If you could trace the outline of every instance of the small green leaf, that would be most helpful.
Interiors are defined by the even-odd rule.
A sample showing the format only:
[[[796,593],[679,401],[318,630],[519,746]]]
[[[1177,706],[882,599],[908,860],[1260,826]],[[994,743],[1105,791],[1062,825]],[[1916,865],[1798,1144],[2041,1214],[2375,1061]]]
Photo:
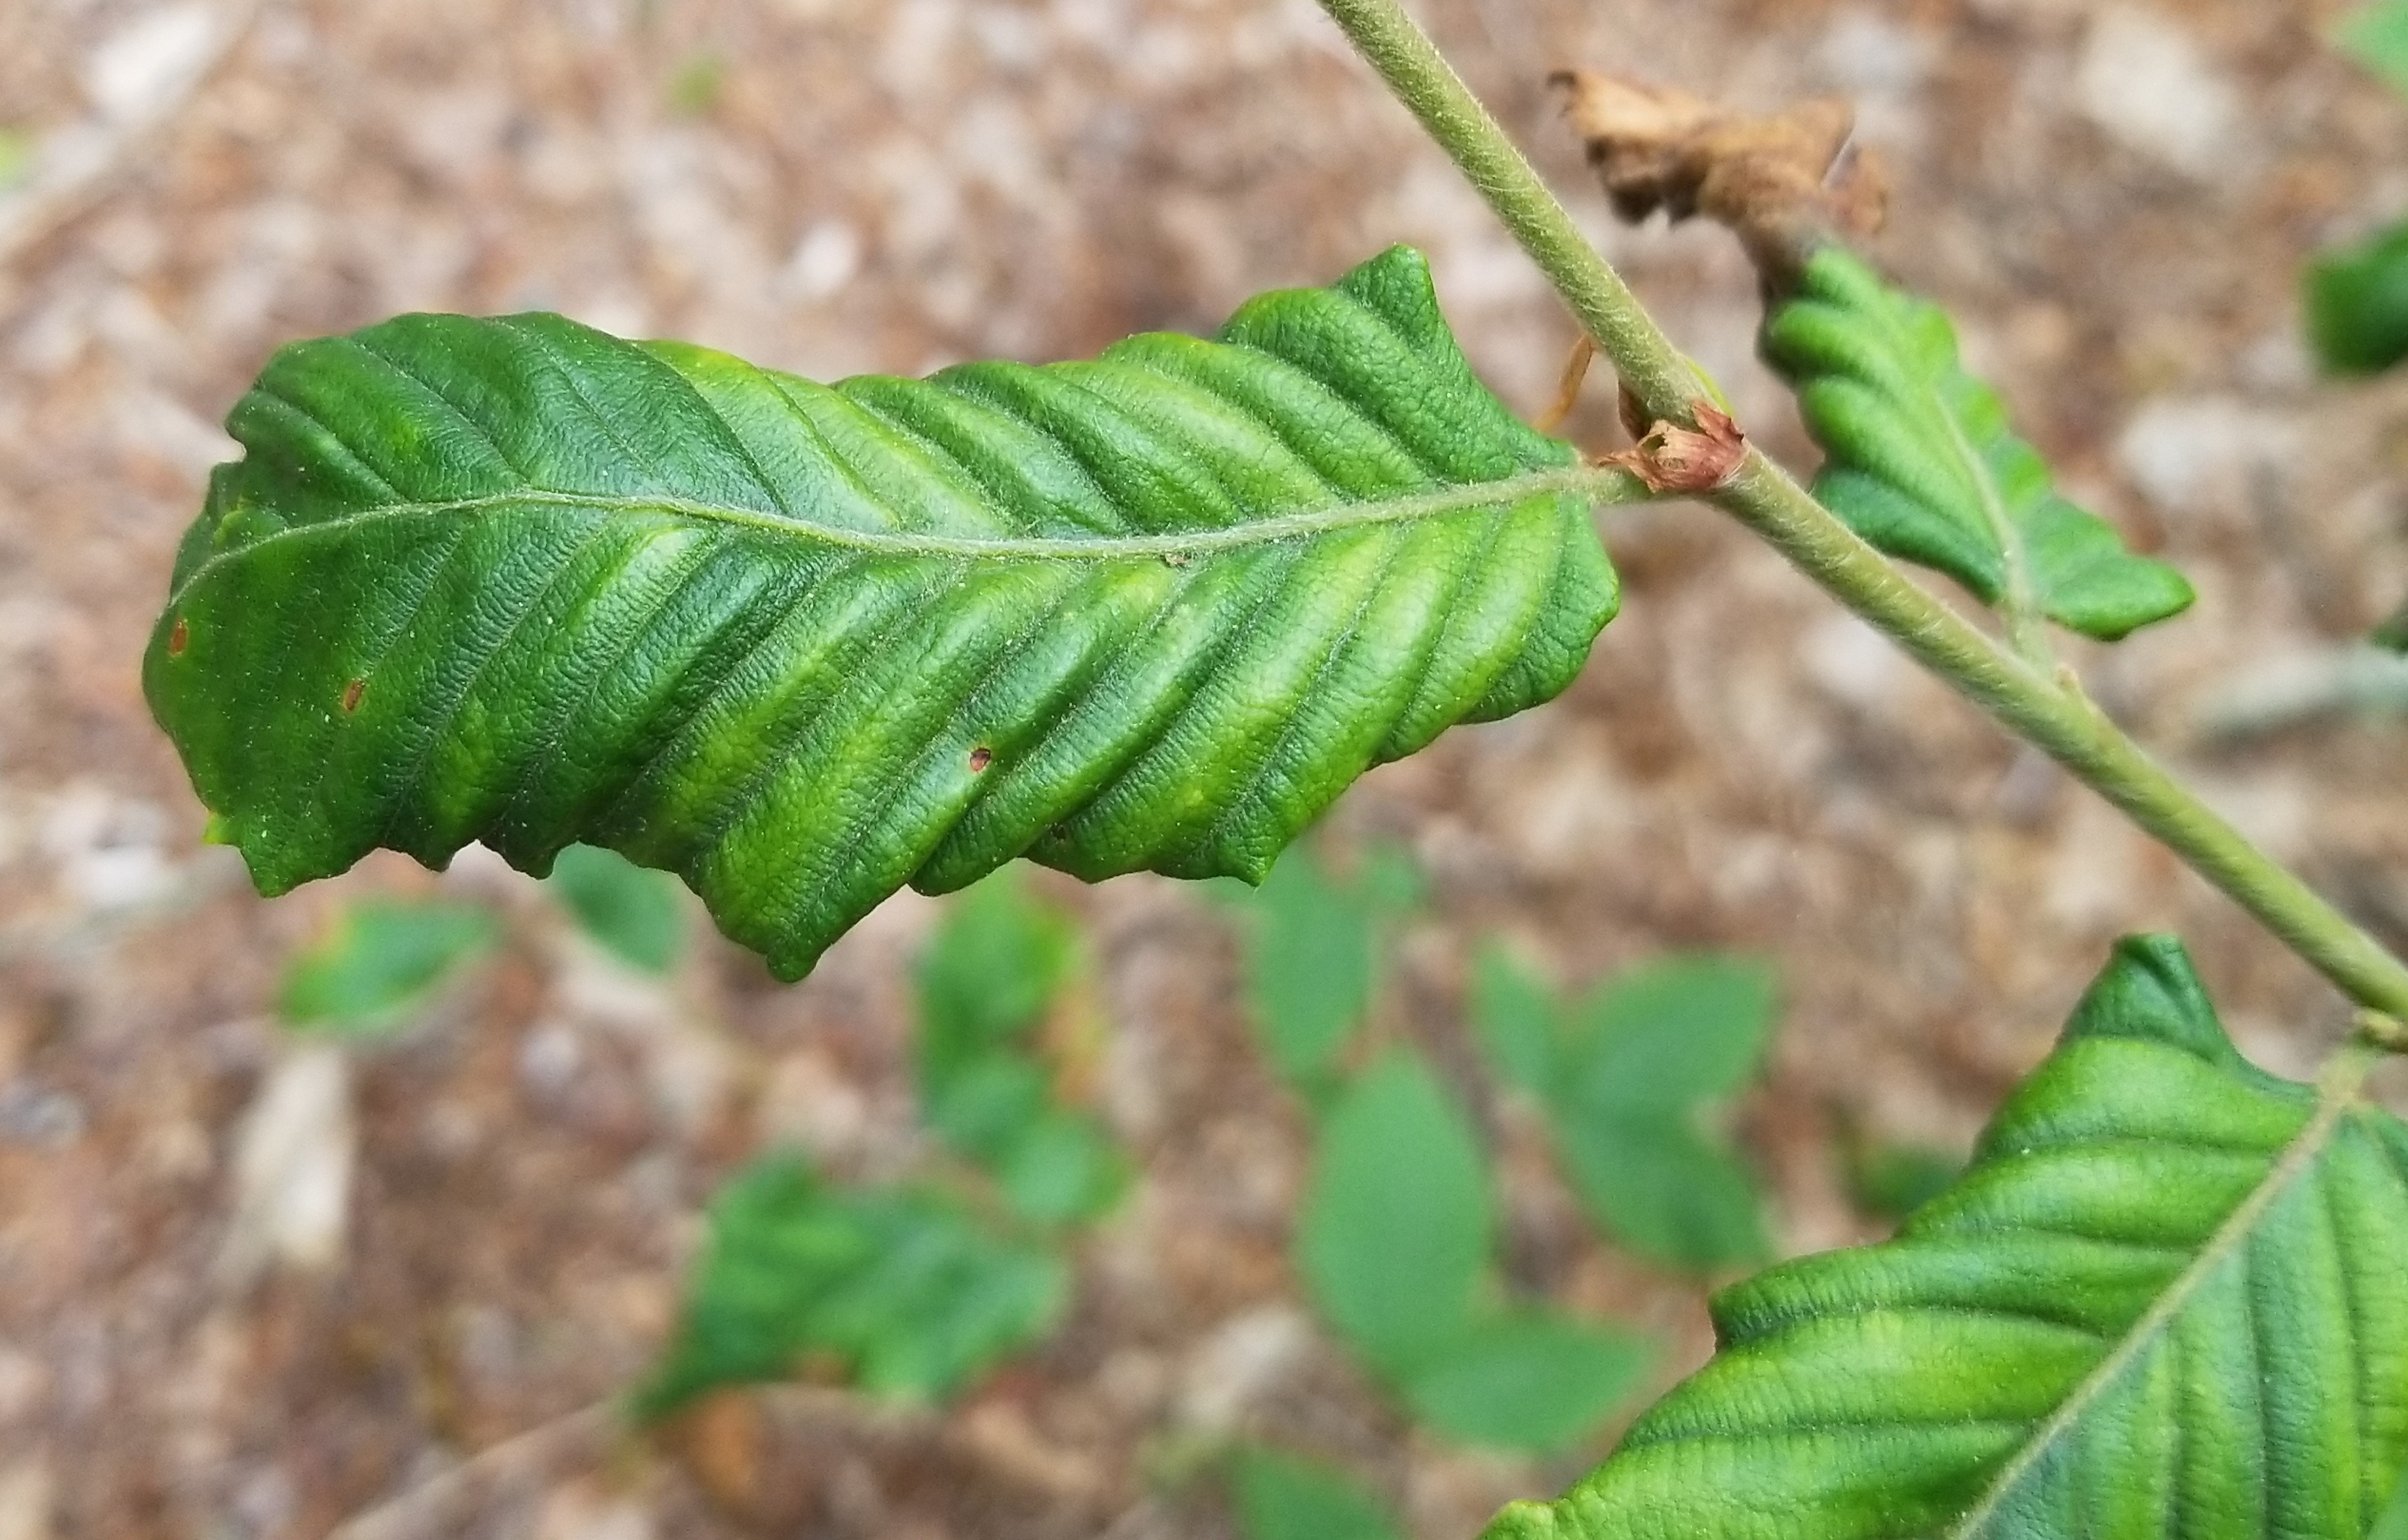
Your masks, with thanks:
[[[2366,1535],[2385,1507],[2408,1452],[2408,1129],[2363,1099],[2356,1076],[2337,1075],[2323,1092],[2258,1072],[2232,1048],[2178,942],[2128,939],[2079,1007],[2057,1051],[2001,1108],[1967,1173],[1885,1244],[1792,1261],[1716,1296],[1717,1358],[1635,1423],[1614,1455],[1557,1504],[1515,1504],[1489,1531],[1492,1540],[2153,1540]]]
[[[939,1192],[905,1188],[852,1192],[827,1187],[799,1158],[775,1157],[733,1178],[712,1205],[710,1241],[696,1265],[676,1334],[664,1362],[636,1398],[639,1416],[658,1418],[713,1388],[786,1378],[814,1356],[829,1359],[864,1389],[909,1399],[943,1400],[1049,1330],[1067,1300],[1068,1274],[1054,1255],[993,1234]]]
[[[2372,643],[2392,652],[2408,654],[2408,605],[2404,605],[2373,632],[2370,640]]]
[[[1475,977],[1474,1014],[1479,1032],[1500,1073],[1538,1097],[1546,1110],[1557,1157],[1593,1219],[1616,1241],[1658,1261],[1699,1273],[1762,1259],[1770,1249],[1755,1177],[1711,1122],[1719,1106],[1744,1089],[1757,1072],[1776,1016],[1774,982],[1767,968],[1747,959],[1705,954],[1663,959],[1612,979],[1575,1010],[1567,1011],[1535,980],[1493,948],[1482,956]]]
[[[1950,1187],[1964,1168],[1961,1158],[1924,1146],[1874,1140],[1855,1141],[1846,1151],[1845,1170],[1850,1194],[1857,1208],[1870,1216],[1892,1220],[1902,1220]]]
[[[1244,953],[1247,999],[1273,1065],[1291,1085],[1311,1093],[1322,1089],[1369,1008],[1375,968],[1375,932],[1371,909],[1357,893],[1333,884],[1309,847],[1289,851],[1246,905]]]
[[[1000,1159],[997,1176],[1012,1211],[1025,1221],[1040,1226],[1066,1226],[1093,1220],[1112,1206],[1128,1186],[1129,1162],[1108,1134],[1092,1117],[1058,1110],[1045,1113],[1025,1127]]]
[[[572,845],[559,855],[548,882],[586,934],[617,958],[640,971],[665,975],[673,971],[684,945],[684,914],[675,879],[638,868],[616,853],[589,845]]]
[[[2408,0],[2374,0],[2347,14],[2335,31],[2335,41],[2342,49],[2401,93],[2408,94]]]
[[[1549,987],[1497,943],[1484,944],[1475,957],[1470,1001],[1473,1029],[1493,1068],[1501,1078],[1522,1091],[1544,1100],[1556,1088],[1562,1027],[1560,1007]]]
[[[396,1028],[425,1005],[466,964],[495,944],[501,931],[492,914],[477,905],[440,900],[410,901],[373,898],[346,908],[326,936],[293,959],[282,980],[279,1011],[287,1025],[343,1036],[365,1036]]]
[[[1488,1267],[1494,1218],[1484,1156],[1469,1123],[1423,1061],[1400,1050],[1373,1064],[1337,1101],[1321,1128],[1316,1160],[1299,1216],[1296,1260],[1318,1308],[1369,1363],[1402,1383],[1456,1342],[1472,1321],[1476,1292]]]
[[[1464,1444],[1539,1453],[1555,1452],[1589,1434],[1636,1387],[1654,1355],[1643,1339],[1624,1331],[1536,1311],[1498,1316],[1479,1322],[1417,1373],[1410,1384],[1408,1397],[1416,1416],[1438,1432]]]
[[[953,900],[917,966],[920,1009],[918,1053],[923,1087],[941,1096],[948,1083],[989,1064],[997,1051],[1024,1049],[1068,977],[1075,955],[1076,932],[1067,918],[1031,898],[1015,873],[1000,873]]]
[[[1404,1540],[1384,1506],[1353,1478],[1328,1465],[1266,1449],[1245,1449],[1235,1461],[1232,1476],[1238,1526],[1243,1540]]]
[[[2402,222],[2355,245],[2319,254],[2302,273],[2303,303],[2311,342],[2324,368],[2335,374],[2376,374],[2408,358],[2408,223]]]
[[[1815,495],[1863,538],[1890,555],[1937,569],[1994,607],[2009,599],[2022,580],[2044,616],[2085,635],[2111,641],[2187,609],[2195,597],[2188,583],[2170,566],[2128,554],[2111,526],[2054,493],[2046,465],[2029,445],[2013,434],[1996,393],[1960,367],[1955,330],[1940,309],[1886,285],[1856,257],[1834,246],[1810,259],[1797,293],[1770,313],[1762,340],[1766,358],[1795,388],[1809,431],[1828,454]]]
[[[1669,1112],[1651,1115],[1618,1106],[1586,1106],[1568,1101],[1558,1106],[1555,1121],[1556,1150],[1570,1182],[1598,1227],[1630,1250],[1670,1266],[1701,1274],[1763,1261],[1770,1253],[1755,1174],[1721,1142],[1703,1135],[1686,1119]]]
[[[725,931],[790,979],[896,889],[953,892],[1021,855],[1093,880],[1133,871],[1262,880],[1281,850],[1369,767],[1416,752],[1454,723],[1511,715],[1564,689],[1619,599],[1589,512],[1598,496],[1638,497],[1517,420],[1473,375],[1441,317],[1425,260],[1398,248],[1328,288],[1274,293],[1245,305],[1215,339],[1141,336],[1083,364],[970,364],[919,381],[872,376],[825,386],[686,344],[625,342],[554,316],[412,316],[280,350],[228,419],[246,457],[215,472],[145,659],[145,696],[264,893],[280,893],[388,845],[437,865],[472,840],[538,874],[572,842],[600,843],[683,878]]]

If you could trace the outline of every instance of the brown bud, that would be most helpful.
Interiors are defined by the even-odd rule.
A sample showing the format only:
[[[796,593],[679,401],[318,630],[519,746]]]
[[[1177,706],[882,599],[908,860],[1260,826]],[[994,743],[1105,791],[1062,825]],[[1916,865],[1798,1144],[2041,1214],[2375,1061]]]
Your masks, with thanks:
[[[1719,489],[1731,480],[1745,458],[1746,439],[1733,418],[1711,404],[1700,400],[1692,406],[1698,426],[1691,428],[1658,420],[1633,449],[1605,457],[1603,463],[1629,470],[1654,493],[1702,494]]]

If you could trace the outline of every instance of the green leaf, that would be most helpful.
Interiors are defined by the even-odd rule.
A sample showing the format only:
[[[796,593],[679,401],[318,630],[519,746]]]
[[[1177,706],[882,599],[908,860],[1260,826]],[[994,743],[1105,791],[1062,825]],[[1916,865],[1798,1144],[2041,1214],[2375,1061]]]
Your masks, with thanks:
[[[1390,1378],[1404,1381],[1453,1346],[1471,1325],[1476,1295],[1489,1264],[1494,1218],[1484,1156],[1467,1118],[1421,1060],[1401,1050],[1385,1057],[1359,1077],[1335,1104],[1321,1129],[1316,1159],[1299,1217],[1296,1260],[1317,1306],[1355,1351]]]
[[[1326,1464],[1256,1447],[1243,1451],[1233,1464],[1232,1480],[1239,1530],[1244,1540],[1403,1540],[1383,1504],[1348,1475]]]
[[[618,854],[594,846],[573,845],[559,854],[549,881],[580,927],[603,948],[633,968],[662,975],[673,971],[684,945],[684,916],[674,880],[635,866]]]
[[[1865,1139],[1852,1144],[1845,1154],[1845,1173],[1851,1198],[1859,1209],[1871,1216],[1900,1221],[1951,1187],[1963,1169],[1963,1161],[1953,1154],[1918,1145]]]
[[[2371,1540],[2408,1540],[2408,1471],[2403,1471],[2401,1479],[2398,1479],[2393,1499],[2382,1517],[2378,1519],[2371,1535]]]
[[[999,1054],[1010,1059],[1025,1047],[1068,977],[1075,955],[1076,932],[1065,917],[1030,898],[1013,873],[1001,873],[952,901],[917,965],[920,1014],[917,1047],[923,1091],[936,1101],[945,1100],[953,1082],[993,1067]],[[973,1137],[972,1143],[1015,1131],[1007,1128]]]
[[[1549,986],[1496,943],[1483,944],[1474,960],[1470,1002],[1473,1029],[1496,1072],[1507,1083],[1530,1095],[1545,1100],[1556,1087],[1563,1032],[1560,1009]]]
[[[1243,307],[1216,341],[1141,336],[1086,364],[965,366],[920,381],[864,377],[829,388],[681,343],[628,344],[556,317],[413,316],[280,351],[228,419],[246,458],[216,471],[145,660],[145,691],[205,802],[268,894],[343,870],[380,844],[437,864],[474,839],[536,873],[580,839],[682,875],[728,933],[790,979],[896,888],[957,889],[1020,854],[1091,879],[1136,870],[1262,879],[1282,848],[1368,766],[1414,752],[1452,723],[1509,715],[1563,689],[1618,599],[1588,512],[1601,482],[1567,446],[1525,426],[1474,379],[1439,313],[1424,259],[1398,248],[1327,289],[1273,293]]]
[[[2366,1535],[2408,1454],[2408,1129],[2360,1098],[2352,1075],[2335,1075],[2323,1093],[2258,1072],[2232,1048],[2178,942],[2128,940],[2078,1009],[2057,1053],[2003,1106],[1965,1175],[1887,1244],[1789,1262],[1716,1297],[1717,1358],[1636,1423],[1614,1456],[1557,1504],[1512,1507],[1489,1532],[1494,1540],[1971,1540]]]
[[[2194,591],[2173,568],[2127,553],[2111,525],[2055,494],[2046,466],[2031,447],[2013,434],[1996,394],[1959,367],[1955,330],[1940,309],[1886,285],[1856,257],[1834,246],[1811,258],[1797,293],[1769,315],[1762,342],[1767,359],[1796,389],[1808,429],[1828,458],[1813,487],[1818,497],[1867,540],[1888,554],[1942,570],[1993,607],[2027,584],[2037,612],[2081,634],[2110,641],[2189,608]]]
[[[2335,374],[2376,374],[2408,358],[2408,222],[2402,222],[2358,244],[2319,254],[2303,271],[2302,296],[2310,341],[2323,367]]]
[[[993,1234],[939,1192],[906,1188],[850,1192],[825,1187],[798,1158],[772,1157],[732,1180],[712,1205],[710,1242],[696,1266],[675,1337],[664,1362],[636,1398],[640,1417],[661,1418],[713,1388],[785,1378],[815,1356],[830,1360],[867,1390],[910,1399],[942,1400],[1049,1330],[1067,1300],[1068,1276],[1058,1258]]]
[[[1634,1389],[1654,1356],[1644,1340],[1628,1332],[1536,1311],[1500,1315],[1480,1322],[1414,1375],[1408,1396],[1419,1419],[1458,1443],[1546,1454],[1562,1448],[1590,1433]]]
[[[366,1036],[396,1028],[430,1002],[461,968],[494,945],[501,932],[493,915],[480,906],[444,900],[411,901],[373,898],[345,908],[329,933],[294,957],[287,968],[280,993],[279,1013],[287,1025],[345,1036]]]
[[[1278,1072],[1294,1087],[1309,1092],[1321,1090],[1368,1012],[1373,989],[1376,940],[1372,908],[1358,893],[1333,884],[1310,848],[1298,847],[1286,854],[1248,902],[1243,951],[1247,999],[1266,1049]]]
[[[1710,1121],[1718,1106],[1745,1088],[1756,1075],[1776,1018],[1774,981],[1767,968],[1747,959],[1710,955],[1668,958],[1612,979],[1576,1010],[1566,1011],[1541,984],[1492,947],[1476,965],[1472,1004],[1478,1034],[1501,1075],[1541,1100],[1564,1172],[1599,1228],[1637,1252],[1677,1267],[1702,1272],[1763,1259],[1770,1251],[1756,1179]]]
[[[2408,0],[2375,0],[2349,13],[2335,30],[2335,43],[2398,91],[2408,94]]]
[[[1064,1227],[1095,1219],[1113,1205],[1126,1188],[1130,1174],[1128,1161],[1102,1127],[1091,1116],[1055,1110],[1043,1115],[1025,1127],[1002,1156],[997,1174],[1013,1213],[1031,1224]]]

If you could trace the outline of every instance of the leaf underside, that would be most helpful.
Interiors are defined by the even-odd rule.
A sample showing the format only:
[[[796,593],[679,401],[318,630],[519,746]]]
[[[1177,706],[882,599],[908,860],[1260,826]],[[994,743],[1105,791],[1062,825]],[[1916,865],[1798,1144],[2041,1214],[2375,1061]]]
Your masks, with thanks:
[[[2124,943],[2049,1059],[2001,1109],[1971,1170],[1885,1245],[1802,1259],[1725,1291],[1714,1300],[1719,1356],[1634,1425],[1616,1454],[1559,1504],[1508,1508],[1489,1540],[1861,1540],[2364,1536],[2382,1510],[2408,1454],[2408,1130],[2367,1102],[2272,1079],[2247,1066],[2227,1039],[2179,943],[2146,937]]]
[[[1413,752],[1453,723],[1507,715],[1565,686],[1618,599],[1568,447],[1522,425],[1473,378],[1439,313],[1424,260],[1400,247],[1327,289],[1273,293],[1244,306],[1215,343],[1172,335],[1132,338],[1089,364],[965,366],[920,381],[870,376],[826,387],[685,344],[623,342],[557,317],[412,316],[280,351],[228,421],[247,457],[216,472],[145,661],[146,693],[216,821],[267,893],[343,870],[380,844],[437,865],[474,839],[537,873],[580,839],[682,874],[726,930],[791,978],[897,886],[951,891],[1021,854],[1090,879],[1135,870],[1260,879],[1283,846],[1368,766]]]
[[[2112,525],[2057,495],[2040,454],[2012,432],[1997,394],[1960,367],[1955,330],[1941,309],[1886,285],[1856,256],[1828,247],[1807,264],[1798,293],[1770,314],[1763,336],[1764,356],[1796,391],[1808,430],[1828,454],[1814,494],[1864,539],[1887,554],[1935,569],[1960,583],[1986,604],[1999,605],[2012,590],[2011,564],[2021,562],[2036,606],[2047,618],[2084,635],[2110,641],[2189,608],[2195,595],[2172,567],[2128,553]]]

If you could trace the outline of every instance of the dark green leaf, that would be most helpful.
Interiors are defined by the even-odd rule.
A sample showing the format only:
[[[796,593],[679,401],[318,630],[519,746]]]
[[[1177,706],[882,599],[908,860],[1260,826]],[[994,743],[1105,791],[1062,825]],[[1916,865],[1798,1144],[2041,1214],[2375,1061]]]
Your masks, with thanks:
[[[1946,572],[1987,604],[2000,605],[2016,589],[2018,564],[2039,612],[2077,632],[2110,641],[2187,609],[2195,597],[2188,583],[2170,566],[2128,554],[2111,525],[2055,494],[2046,466],[2029,445],[2013,434],[1996,394],[1959,367],[1955,331],[1940,309],[1887,286],[1857,258],[1834,246],[1812,257],[1797,294],[1771,311],[1762,339],[1767,359],[1796,389],[1808,428],[1828,457],[1815,483],[1816,496],[1866,540],[1885,553]]]
[[[1375,962],[1375,933],[1370,907],[1359,895],[1330,883],[1310,848],[1298,847],[1283,858],[1248,904],[1244,951],[1248,1000],[1267,1051],[1283,1076],[1301,1089],[1319,1090],[1355,1031],[1363,1025],[1371,997]]]
[[[1477,1291],[1489,1264],[1494,1218],[1484,1157],[1468,1119],[1420,1059],[1397,1051],[1366,1071],[1335,1104],[1321,1129],[1316,1161],[1299,1217],[1297,1260],[1316,1305],[1363,1358],[1395,1380],[1406,1381],[1456,1341],[1471,1323]]]
[[[1067,1299],[1068,1280],[1062,1262],[1041,1249],[1016,1245],[987,1231],[939,1193],[908,1189],[849,1191],[826,1187],[800,1159],[781,1156],[733,1179],[712,1206],[710,1241],[695,1271],[675,1338],[665,1361],[637,1399],[640,1415],[660,1418],[715,1387],[784,1378],[813,1357],[826,1358],[867,1390],[914,1399],[941,1400],[1047,1331]]]
[[[828,388],[684,344],[629,344],[555,317],[414,316],[281,351],[228,420],[247,457],[216,472],[145,661],[146,694],[222,830],[266,893],[344,870],[379,844],[438,864],[473,839],[538,873],[580,839],[682,875],[725,929],[790,978],[899,885],[951,891],[1021,854],[1092,879],[1135,870],[1261,879],[1282,848],[1368,766],[1413,752],[1455,722],[1507,715],[1559,692],[1616,606],[1616,585],[1587,514],[1598,476],[1516,419],[1474,379],[1443,324],[1421,257],[1399,248],[1328,289],[1280,292],[1246,305],[1216,341],[1143,336],[1082,365],[969,365],[921,381],[866,377]]]
[[[2258,1072],[2234,1051],[2177,942],[2128,940],[2077,1011],[2057,1051],[2002,1108],[1966,1174],[1887,1244],[1785,1264],[1716,1297],[1717,1359],[1635,1424],[1615,1455],[1558,1504],[1516,1504],[1489,1532],[1499,1540],[2054,1540],[2365,1535],[2381,1511],[2408,1447],[2408,1129],[2341,1082],[2325,1094]]]
[[[674,969],[684,944],[684,915],[674,879],[635,866],[618,854],[594,846],[573,845],[559,854],[549,882],[583,930],[608,951],[631,967],[664,975]]]
[[[1475,1325],[1415,1374],[1408,1392],[1417,1417],[1437,1432],[1460,1443],[1540,1453],[1557,1451],[1587,1435],[1635,1389],[1652,1356],[1643,1340],[1623,1331],[1540,1312],[1495,1316]]]
[[[500,930],[493,915],[480,906],[441,900],[367,900],[343,910],[331,932],[291,961],[281,984],[279,1010],[286,1024],[342,1035],[365,1035],[396,1027],[430,1000],[462,966],[494,945]]]
[[[2393,226],[2358,244],[2321,254],[2311,262],[2303,274],[2303,302],[2311,342],[2325,369],[2339,374],[2372,374],[2386,370],[2408,357],[2408,222]]]
[[[2376,645],[2393,652],[2408,654],[2408,606],[2404,606],[2384,623],[2370,639]]]
[[[1383,1504],[1352,1478],[1329,1466],[1268,1450],[1248,1449],[1237,1459],[1232,1475],[1237,1519],[1243,1540],[1403,1540]]]
[[[2372,0],[2347,14],[2334,35],[2339,45],[2398,91],[2408,94],[2408,0]]]

